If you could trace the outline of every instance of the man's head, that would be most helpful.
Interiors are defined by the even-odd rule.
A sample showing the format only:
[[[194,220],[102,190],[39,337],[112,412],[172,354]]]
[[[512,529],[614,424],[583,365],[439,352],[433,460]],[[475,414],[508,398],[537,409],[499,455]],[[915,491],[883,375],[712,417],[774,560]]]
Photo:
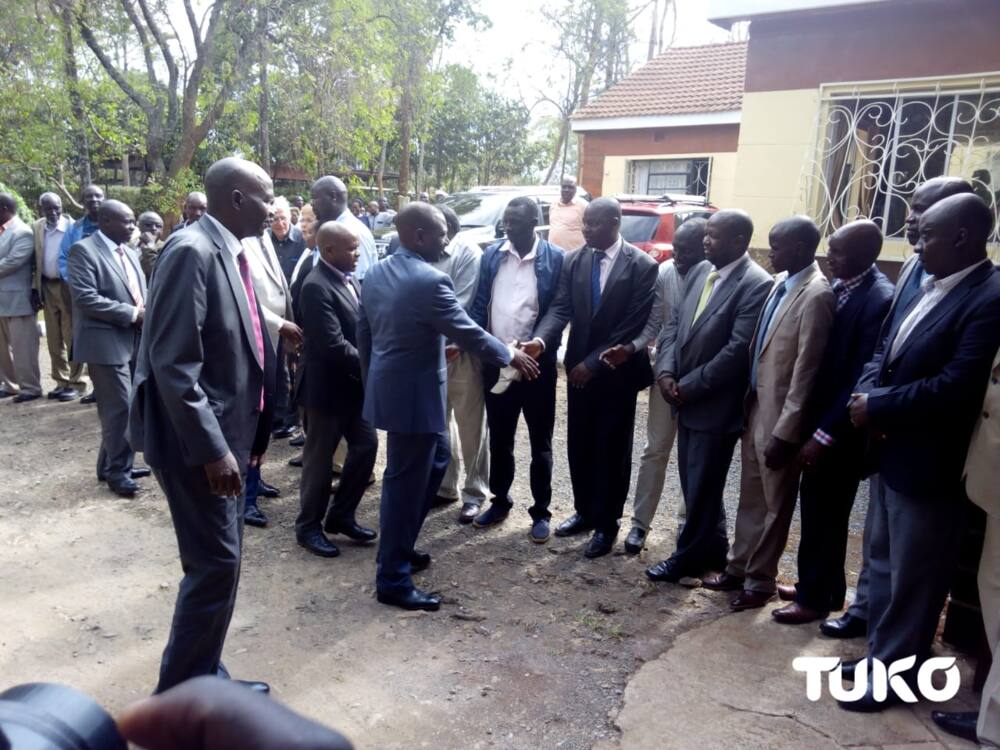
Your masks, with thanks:
[[[502,221],[505,235],[515,248],[529,251],[534,242],[537,223],[537,205],[533,199],[527,196],[519,196],[512,199],[508,204],[504,212]]]
[[[987,242],[993,227],[993,217],[990,208],[981,198],[970,193],[960,193],[939,201],[925,211],[920,219],[918,243],[915,250],[921,253],[924,266],[927,272],[940,279],[951,275],[985,259]]]
[[[256,164],[237,157],[227,157],[216,162],[209,167],[204,179],[207,198],[207,211],[239,239],[260,235],[270,212],[273,199],[273,186],[270,178],[264,170]]]
[[[445,218],[448,236],[449,241],[453,239],[461,229],[460,220],[458,216],[450,206],[442,205],[437,207],[441,212]]]
[[[417,200],[425,203],[429,202],[429,194],[425,191],[421,191],[418,196]]]
[[[45,218],[46,222],[49,227],[54,227],[57,223],[62,215],[63,209],[61,198],[55,193],[51,192],[45,192],[39,198],[39,207],[41,212]]]
[[[291,203],[297,208],[301,209],[305,204],[304,198],[300,195],[295,195]]]
[[[104,191],[98,186],[94,184],[90,184],[83,189],[82,196],[82,202],[89,218],[93,221],[97,221],[98,217],[98,210],[101,204],[104,200]]]
[[[674,263],[678,273],[683,276],[695,265],[705,258],[704,237],[707,223],[704,219],[692,218],[683,222],[675,232],[673,242],[673,255]]]
[[[378,198],[378,206],[380,211],[388,210],[389,206],[388,198],[383,197]]]
[[[334,221],[328,221],[320,226],[316,234],[316,241],[321,256],[325,261],[346,275],[355,271],[359,254],[359,239],[356,233],[348,226],[342,223]]]
[[[6,223],[17,214],[17,205],[14,197],[11,193],[2,192],[0,195],[0,224]]]
[[[705,256],[718,270],[743,256],[747,251],[754,229],[752,220],[746,212],[738,209],[723,209],[713,214],[709,219],[706,226],[704,241]]]
[[[905,224],[907,241],[913,246],[917,247],[919,236],[919,222],[924,212],[937,202],[953,195],[968,193],[973,193],[973,187],[968,181],[955,177],[937,177],[929,180],[917,187],[913,194]]]
[[[603,251],[611,247],[618,239],[621,220],[621,207],[617,200],[607,197],[600,197],[591,202],[584,211],[582,232],[587,245],[594,249]]]
[[[298,206],[291,205],[289,209],[290,221],[292,225],[297,226],[299,222],[300,214],[301,210]]]
[[[882,248],[883,236],[878,225],[869,220],[858,220],[843,226],[832,234],[828,241],[827,264],[832,277],[842,279],[851,279],[861,274],[875,262]]]
[[[374,216],[379,213],[380,208],[378,202],[373,200],[368,202],[366,209],[368,214]]]
[[[128,242],[132,237],[135,226],[135,217],[130,207],[119,201],[111,199],[102,202],[98,211],[98,225],[101,232],[114,242],[120,245]]]
[[[563,204],[570,204],[576,195],[577,187],[577,183],[575,177],[571,176],[566,176],[561,180],[560,193],[561,200]]]
[[[364,212],[364,202],[359,198],[355,198],[351,200],[351,211],[357,216],[361,216]]]
[[[314,182],[311,188],[311,203],[315,212],[317,219],[321,224],[339,218],[346,208],[347,204],[347,189],[343,181],[334,176],[328,175],[320,178]]]
[[[821,237],[819,229],[809,216],[797,215],[779,222],[772,227],[769,236],[769,261],[774,271],[779,272],[786,271],[791,275],[800,271],[813,262]]]
[[[287,236],[291,227],[291,208],[286,198],[279,196],[274,199],[272,206],[272,218],[270,226],[271,231],[276,240],[283,241]]]
[[[426,203],[417,201],[407,205],[397,214],[395,223],[397,228],[400,242],[403,247],[418,254],[430,262],[439,260],[446,243],[447,233],[447,226],[443,215],[439,209]]]
[[[160,215],[152,211],[148,211],[141,214],[138,218],[136,223],[140,234],[149,234],[153,235],[154,240],[158,240],[161,236],[164,225],[164,222]]]
[[[188,194],[182,210],[186,225],[189,225],[199,220],[206,211],[208,206],[205,193],[195,191]]]

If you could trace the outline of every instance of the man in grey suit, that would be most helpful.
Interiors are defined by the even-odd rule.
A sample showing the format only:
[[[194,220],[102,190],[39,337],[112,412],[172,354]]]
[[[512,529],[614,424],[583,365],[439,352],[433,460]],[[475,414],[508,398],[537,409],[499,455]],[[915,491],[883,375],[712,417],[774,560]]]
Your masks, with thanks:
[[[16,403],[37,399],[41,394],[40,374],[38,357],[39,337],[35,312],[31,299],[34,240],[32,229],[18,218],[15,199],[10,193],[0,193],[0,398],[12,397]]]
[[[772,277],[746,254],[754,230],[750,217],[741,210],[720,210],[709,219],[704,240],[707,261],[689,272],[682,301],[674,310],[670,324],[660,334],[655,370],[661,394],[677,411],[678,466],[686,510],[686,519],[671,557],[647,569],[646,574],[651,580],[677,582],[683,577],[700,575],[704,570],[725,567],[728,546],[725,514],[722,497],[734,449],[744,425],[743,405],[750,378],[750,342],[762,307],[772,285]]]
[[[396,217],[401,246],[391,257],[371,267],[363,285],[357,335],[364,390],[363,419],[373,427],[387,431],[387,467],[383,478],[376,583],[378,601],[410,610],[438,610],[441,597],[418,590],[414,585],[410,574],[429,565],[431,556],[415,551],[414,545],[427,512],[437,492],[451,456],[446,419],[447,368],[445,361],[445,338],[494,367],[513,366],[533,380],[540,372],[534,359],[482,330],[458,303],[450,277],[430,265],[441,257],[448,231],[442,212],[427,203],[408,204]]]
[[[67,267],[73,310],[73,361],[86,363],[98,402],[98,412],[101,423],[101,443],[97,465],[98,480],[107,482],[110,489],[121,497],[133,497],[139,487],[132,478],[133,452],[126,438],[131,390],[131,365],[143,319],[146,285],[137,254],[127,244],[136,225],[132,209],[119,201],[105,200],[98,211],[98,231],[70,246]]]
[[[229,157],[213,164],[204,176],[209,212],[196,222],[172,234],[157,261],[135,373],[135,395],[130,416],[130,433],[134,448],[142,450],[166,496],[173,519],[183,570],[170,636],[163,655],[157,693],[195,676],[208,674],[229,675],[221,663],[222,650],[235,603],[240,569],[243,522],[242,484],[263,403],[265,374],[274,367],[273,355],[240,239],[259,235],[273,199],[271,180],[258,165]],[[247,683],[252,689],[268,692],[266,683]]]

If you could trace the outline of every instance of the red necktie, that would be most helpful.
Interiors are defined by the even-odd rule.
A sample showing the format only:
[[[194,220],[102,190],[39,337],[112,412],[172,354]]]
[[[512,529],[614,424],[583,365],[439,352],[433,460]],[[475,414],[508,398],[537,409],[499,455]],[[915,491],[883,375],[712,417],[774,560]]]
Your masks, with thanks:
[[[263,333],[248,263],[245,252],[241,251],[237,256],[239,264],[240,274],[247,298],[257,351],[263,368],[264,359],[264,344]],[[264,390],[262,385],[259,402],[259,411],[264,411]]]

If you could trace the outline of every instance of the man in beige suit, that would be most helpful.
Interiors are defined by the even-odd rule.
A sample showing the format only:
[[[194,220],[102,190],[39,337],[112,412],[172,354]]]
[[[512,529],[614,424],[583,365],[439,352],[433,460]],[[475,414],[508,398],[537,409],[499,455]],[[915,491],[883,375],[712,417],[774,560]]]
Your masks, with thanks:
[[[775,595],[778,562],[785,546],[798,492],[800,469],[794,456],[807,437],[807,404],[822,361],[835,313],[835,297],[814,259],[821,235],[811,218],[796,216],[774,225],[769,236],[771,266],[779,273],[759,319],[751,346],[751,382],[747,400],[747,426],[742,439],[741,487],[734,542],[725,572],[707,577],[703,585],[714,590],[743,590],[730,604],[735,611],[761,607]]]

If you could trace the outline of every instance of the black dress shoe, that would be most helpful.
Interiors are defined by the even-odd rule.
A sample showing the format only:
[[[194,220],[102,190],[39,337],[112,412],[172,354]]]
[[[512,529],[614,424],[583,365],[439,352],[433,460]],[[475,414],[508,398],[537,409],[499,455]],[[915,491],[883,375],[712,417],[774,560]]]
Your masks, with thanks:
[[[290,459],[289,458],[288,464],[289,466],[302,468],[303,464],[303,458],[301,454]]]
[[[979,715],[978,711],[957,712],[932,711],[931,718],[939,727],[948,733],[974,743],[978,743],[977,726]]]
[[[22,403],[32,401],[41,398],[41,393],[33,394],[20,393],[13,397],[12,401],[15,403]]]
[[[96,396],[92,393],[80,397],[80,404],[92,404],[96,403]]]
[[[595,531],[588,544],[584,554],[585,558],[592,559],[603,556],[611,552],[614,546],[616,534],[598,530],[599,531]]]
[[[435,594],[428,594],[416,588],[414,588],[403,594],[392,594],[377,592],[377,600],[381,603],[412,611],[416,610],[431,611],[436,611],[440,608],[441,598]]]
[[[330,558],[339,556],[339,549],[333,544],[320,531],[316,531],[304,537],[297,538],[298,544],[314,554],[318,556]]]
[[[4,389],[0,389],[0,399],[8,398],[16,395],[15,392],[9,391]]]
[[[117,496],[129,498],[134,497],[139,488],[138,484],[129,478],[123,478],[116,481],[109,481],[108,486]]]
[[[133,479],[137,479],[149,477],[152,473],[149,467],[133,467],[130,473],[130,477]]]
[[[361,543],[368,543],[374,541],[377,537],[377,532],[372,529],[361,526],[354,521],[348,523],[327,519],[324,525],[324,531],[329,534],[340,534],[345,536],[354,541]]]
[[[58,402],[69,402],[78,399],[80,396],[79,392],[71,388],[70,389],[66,389],[54,397]],[[48,397],[53,398],[51,392]]]
[[[270,693],[270,687],[267,682],[246,680],[235,680],[234,682],[243,686],[252,691],[266,695]]]
[[[430,509],[434,509],[445,506],[458,501],[458,498],[451,498],[440,495],[436,495],[434,499],[431,502]]]
[[[476,503],[466,502],[463,505],[458,518],[459,523],[464,524],[471,524],[479,513],[480,505]]]
[[[578,514],[574,514],[556,527],[555,535],[561,537],[567,537],[593,530],[593,526],[586,521]]]
[[[864,659],[858,658],[856,659],[842,660],[840,665],[841,673],[841,679],[854,683],[855,679],[856,669],[858,664]]]
[[[868,628],[867,620],[854,616],[849,613],[845,613],[841,617],[824,621],[819,628],[822,634],[832,638],[847,639],[866,636]]]
[[[47,397],[48,399],[53,400],[57,399],[61,395],[69,389],[60,387],[52,390],[48,392]]]
[[[680,565],[672,558],[668,558],[646,569],[645,573],[648,578],[653,581],[677,583],[680,579],[690,575],[688,571],[682,569]]]
[[[290,447],[303,447],[305,443],[305,433],[299,433],[299,434],[291,438],[288,443]]]
[[[869,684],[867,691],[860,699],[849,701],[843,701],[838,699],[837,703],[843,709],[848,711],[864,713],[873,713],[880,712],[903,702],[890,688],[884,701],[877,701],[874,697],[872,688]]]
[[[635,555],[642,551],[646,538],[647,532],[641,528],[633,526],[626,538],[624,544],[625,552],[631,555]]]
[[[419,550],[414,550],[410,558],[411,568],[411,573],[416,573],[425,570],[430,566],[432,559],[431,555],[427,552]]]
[[[272,439],[283,439],[291,437],[295,432],[295,428],[292,426],[282,426],[272,431]]]
[[[255,505],[247,505],[244,511],[244,523],[247,525],[260,528],[266,527],[268,523],[266,515]]]
[[[258,485],[258,495],[267,498],[276,498],[280,496],[280,490],[261,479],[260,478]]]

